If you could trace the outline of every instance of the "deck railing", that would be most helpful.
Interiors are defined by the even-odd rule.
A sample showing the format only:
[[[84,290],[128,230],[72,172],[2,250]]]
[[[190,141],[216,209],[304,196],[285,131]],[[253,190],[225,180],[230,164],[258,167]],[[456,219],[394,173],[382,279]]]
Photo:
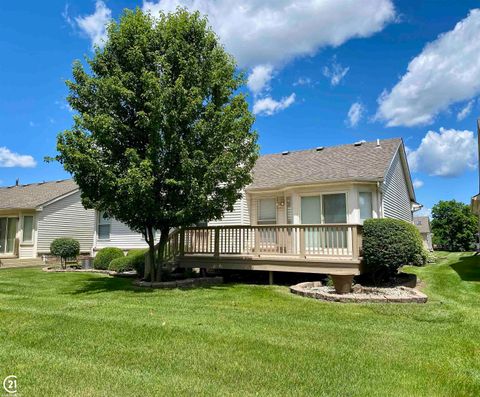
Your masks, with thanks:
[[[352,224],[322,224],[320,225],[292,225],[230,226],[192,227],[180,229],[176,234],[172,235],[169,241],[169,252],[181,255],[204,255],[218,257],[228,255],[246,255],[294,257],[327,257],[356,258],[360,257],[361,237],[361,226]]]

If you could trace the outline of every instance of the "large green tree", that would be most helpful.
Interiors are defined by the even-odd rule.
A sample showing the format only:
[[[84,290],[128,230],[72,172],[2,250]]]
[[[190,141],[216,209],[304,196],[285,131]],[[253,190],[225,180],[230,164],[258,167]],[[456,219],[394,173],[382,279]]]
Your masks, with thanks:
[[[171,229],[221,217],[224,212],[231,210],[243,187],[251,182],[251,171],[258,156],[257,135],[252,129],[254,120],[244,96],[239,90],[244,83],[244,76],[237,70],[235,60],[224,49],[205,18],[182,9],[155,17],[138,10],[125,10],[118,24],[112,21],[107,28],[108,37],[103,48],[96,49],[86,68],[78,60],[73,67],[73,81],[67,81],[69,91],[68,102],[76,112],[73,127],[59,135],[57,145],[59,154],[56,158],[73,177],[81,189],[83,206],[103,211],[144,235],[150,249],[151,274],[151,279],[159,279],[164,247]],[[160,231],[159,255],[154,255],[155,231]]]
[[[475,236],[478,230],[478,217],[471,212],[470,206],[454,200],[448,201],[439,201],[432,209],[432,224],[433,240],[434,244],[443,249],[450,251],[466,251],[470,250],[476,241]]]

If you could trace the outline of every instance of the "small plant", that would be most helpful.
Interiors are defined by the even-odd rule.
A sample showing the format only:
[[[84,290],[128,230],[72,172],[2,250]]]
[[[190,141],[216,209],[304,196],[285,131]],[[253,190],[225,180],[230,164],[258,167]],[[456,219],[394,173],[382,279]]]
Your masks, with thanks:
[[[384,281],[396,274],[398,270],[401,266],[408,265],[420,266],[425,264],[427,259],[427,254],[423,246],[422,240],[418,229],[412,224],[401,220],[393,219],[369,219],[364,222],[363,231],[363,254],[365,271],[371,275],[374,281]]]
[[[96,255],[94,261],[94,268],[104,270],[108,269],[111,262],[115,259],[124,257],[124,253],[120,248],[112,247],[108,247],[100,250]]]
[[[51,254],[56,255],[54,256],[60,257],[62,269],[66,269],[66,260],[75,258],[79,255],[80,251],[80,245],[78,241],[71,238],[60,238],[53,240],[50,246],[50,250]]]

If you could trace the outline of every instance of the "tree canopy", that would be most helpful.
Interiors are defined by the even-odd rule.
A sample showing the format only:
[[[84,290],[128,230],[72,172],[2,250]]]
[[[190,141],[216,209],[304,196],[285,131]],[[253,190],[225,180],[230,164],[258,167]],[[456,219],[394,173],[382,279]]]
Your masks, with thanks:
[[[108,37],[103,48],[97,48],[87,67],[77,60],[73,67],[73,81],[67,81],[69,92],[67,100],[76,112],[73,127],[59,135],[57,145],[59,154],[56,158],[73,177],[81,189],[83,205],[107,213],[136,231],[144,233],[152,254],[155,229],[161,232],[160,252],[171,228],[219,218],[233,207],[244,186],[251,182],[251,171],[258,156],[257,135],[252,129],[254,118],[250,112],[245,97],[239,90],[245,82],[242,74],[237,71],[235,60],[224,49],[205,18],[184,9],[155,17],[138,10],[125,10],[118,24],[112,20],[107,30]]]
[[[466,251],[471,249],[476,241],[475,236],[478,230],[478,217],[471,212],[470,206],[454,200],[448,201],[439,201],[432,209],[432,223],[433,241],[436,246],[449,251]]]

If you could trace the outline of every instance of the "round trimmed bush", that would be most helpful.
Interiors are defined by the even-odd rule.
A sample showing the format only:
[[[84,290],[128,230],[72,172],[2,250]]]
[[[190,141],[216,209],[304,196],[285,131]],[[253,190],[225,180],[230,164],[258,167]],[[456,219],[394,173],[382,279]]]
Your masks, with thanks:
[[[394,219],[369,219],[364,222],[363,229],[363,249],[364,269],[366,273],[370,273],[376,280],[385,279],[397,273],[398,269],[402,266],[406,265],[423,266],[426,262],[427,254],[423,246],[421,236],[417,228],[412,224],[405,221]]]
[[[132,263],[131,258],[127,257],[128,256],[124,256],[112,260],[109,265],[107,269],[118,272],[122,272],[134,270]]]
[[[109,270],[120,272],[135,270],[140,277],[143,277],[144,273],[145,261],[145,255],[148,250],[142,249],[133,249],[128,252],[127,256],[117,258],[111,261],[108,267]]]
[[[71,259],[75,258],[79,255],[80,251],[80,245],[78,241],[74,239],[70,238],[58,238],[53,240],[50,246],[50,250],[51,254],[61,258],[61,262],[62,266],[63,266],[67,259]]]
[[[120,248],[112,247],[107,247],[99,250],[95,257],[94,262],[94,269],[100,269],[105,270],[109,268],[110,263],[115,259],[124,257],[124,253]]]

